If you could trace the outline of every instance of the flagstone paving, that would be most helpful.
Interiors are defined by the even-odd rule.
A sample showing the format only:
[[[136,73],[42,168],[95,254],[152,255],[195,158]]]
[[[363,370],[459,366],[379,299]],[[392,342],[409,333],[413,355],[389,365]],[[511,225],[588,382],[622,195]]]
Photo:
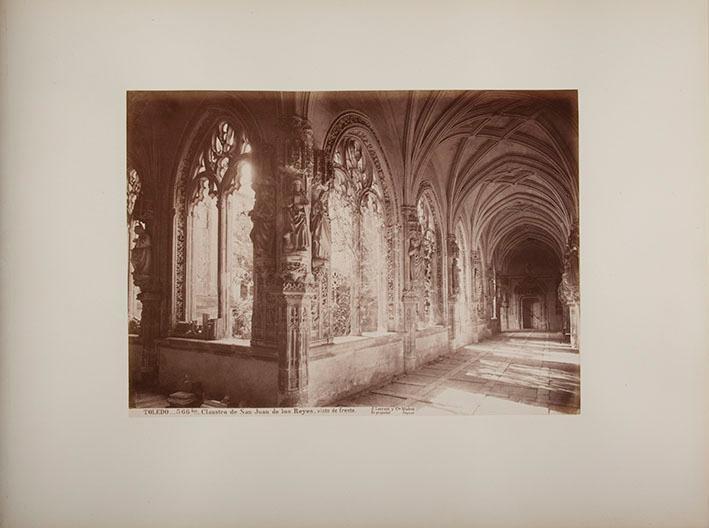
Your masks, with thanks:
[[[578,414],[580,410],[580,366],[578,350],[561,341],[561,335],[541,332],[516,332],[502,334],[491,340],[465,346],[414,371],[397,377],[392,382],[337,402],[337,406],[352,406],[413,407],[420,414],[492,415],[499,414]]]

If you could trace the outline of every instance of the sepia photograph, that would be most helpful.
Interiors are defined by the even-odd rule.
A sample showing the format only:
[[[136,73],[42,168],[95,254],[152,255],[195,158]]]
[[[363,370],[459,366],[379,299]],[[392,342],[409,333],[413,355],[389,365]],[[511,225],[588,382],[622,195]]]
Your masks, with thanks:
[[[128,91],[127,96],[127,190],[129,381],[130,408],[363,408],[375,413],[463,415],[580,413],[580,346],[578,96],[576,90],[495,90],[441,91],[316,92],[238,91]]]
[[[258,0],[0,0],[0,528],[708,528],[709,519],[709,0],[466,0],[359,2]]]

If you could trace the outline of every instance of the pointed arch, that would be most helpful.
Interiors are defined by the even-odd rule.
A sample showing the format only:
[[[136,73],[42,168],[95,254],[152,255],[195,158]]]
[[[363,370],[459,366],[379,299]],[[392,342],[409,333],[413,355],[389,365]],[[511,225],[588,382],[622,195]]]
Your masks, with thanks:
[[[250,238],[251,225],[250,212],[256,199],[252,179],[259,176],[254,172],[253,153],[262,144],[256,127],[248,124],[232,107],[209,106],[191,124],[191,129],[185,131],[176,169],[173,190],[173,279],[171,320],[173,333],[191,332],[205,314],[210,319],[220,321],[220,337],[250,338],[253,290],[253,245]]]
[[[378,330],[396,331],[399,325],[400,271],[401,267],[400,238],[399,196],[393,182],[389,165],[376,133],[366,115],[354,110],[342,114],[334,120],[325,137],[323,145],[324,154],[333,166],[334,188],[331,194],[330,210],[332,219],[332,247],[331,278],[333,282],[333,326],[336,334]],[[354,240],[350,249],[345,248],[349,240]],[[359,269],[348,270],[355,262]],[[361,313],[359,317],[354,316],[355,308]],[[346,250],[351,258],[344,254]]]
[[[443,218],[437,196],[431,187],[427,182],[423,182],[420,187],[416,202],[417,213],[423,236],[423,270],[424,282],[422,294],[422,304],[419,310],[419,325],[423,327],[444,324],[447,317],[447,308],[445,300],[446,280],[445,268],[444,264],[447,252],[444,242],[446,235],[443,228]]]

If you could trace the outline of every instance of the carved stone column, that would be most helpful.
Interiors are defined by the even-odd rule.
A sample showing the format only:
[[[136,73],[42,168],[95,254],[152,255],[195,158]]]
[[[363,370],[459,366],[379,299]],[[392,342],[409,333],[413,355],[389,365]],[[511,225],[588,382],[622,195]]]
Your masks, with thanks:
[[[473,281],[473,309],[471,314],[473,327],[473,342],[477,343],[484,338],[484,317],[485,311],[483,287],[483,283],[482,264],[479,250],[473,250],[471,253],[471,265]]]
[[[564,262],[564,266],[561,280],[558,291],[558,295],[568,308],[570,341],[573,348],[578,348],[579,344],[579,325],[580,315],[579,308],[580,300],[579,267],[579,244],[578,225],[575,224],[570,233]]]
[[[282,120],[278,162],[278,173],[277,220],[276,224],[280,295],[278,306],[278,402],[280,406],[291,406],[308,405],[308,358],[311,309],[310,304],[313,288],[310,218],[310,200],[313,170],[313,144],[312,129],[307,121],[295,116]]]
[[[143,349],[140,368],[141,382],[153,382],[157,374],[157,357],[153,341],[160,336],[162,293],[160,284],[155,274],[154,255],[151,231],[152,227],[148,221],[148,217],[141,220],[135,220],[136,224],[135,231],[137,235],[131,252],[131,260],[133,284],[141,290],[137,297],[142,306],[140,328],[140,335]]]
[[[500,325],[500,332],[509,330],[509,320],[508,316],[509,300],[509,294],[508,279],[502,278],[499,283],[499,295],[500,299],[499,303],[500,307],[499,311]]]
[[[314,163],[312,179],[310,186],[310,222],[312,265],[312,271],[314,279],[314,289],[311,301],[311,341],[315,343],[324,343],[332,341],[330,259],[331,261],[331,228],[329,208],[329,197],[333,187],[334,179],[331,162],[323,151],[314,151]]]
[[[460,292],[460,274],[459,265],[460,251],[455,234],[449,234],[447,244],[449,263],[449,278],[448,313],[448,332],[449,348],[452,352],[456,347],[456,333],[458,332],[460,323],[459,319],[460,315],[457,305]]]
[[[231,329],[231,314],[228,313],[229,285],[229,275],[227,265],[228,229],[228,221],[227,198],[224,193],[220,193],[217,198],[218,220],[218,251],[217,274],[217,304],[218,310],[215,331],[215,338],[220,339],[230,335]]]
[[[579,348],[579,318],[580,320],[579,303],[569,304],[569,316],[570,343],[572,348]]]
[[[273,161],[273,150],[269,145],[264,144],[256,146],[254,163],[256,168],[255,174],[257,175],[252,184],[255,194],[255,204],[250,214],[253,224],[250,235],[254,249],[254,278],[252,332],[251,343],[253,347],[275,348],[277,344],[277,335],[275,331],[277,319],[277,306],[280,295],[276,272],[276,192]]]
[[[418,310],[421,300],[421,288],[423,271],[422,266],[422,240],[423,236],[415,205],[403,205],[402,209],[404,224],[405,258],[402,300],[404,311],[404,360],[406,372],[412,371],[417,367],[416,354],[416,332],[418,316]]]

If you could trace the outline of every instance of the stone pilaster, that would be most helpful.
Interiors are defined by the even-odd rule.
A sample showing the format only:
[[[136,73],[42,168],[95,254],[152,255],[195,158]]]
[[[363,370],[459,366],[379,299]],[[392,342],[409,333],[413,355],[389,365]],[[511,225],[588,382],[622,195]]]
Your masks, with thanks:
[[[310,221],[312,268],[314,280],[313,296],[311,300],[311,340],[316,343],[332,342],[331,302],[331,275],[330,271],[331,251],[331,228],[329,206],[329,197],[333,189],[334,179],[332,165],[325,152],[314,150],[312,178],[309,186],[310,206]]]
[[[558,294],[561,301],[566,305],[568,310],[570,340],[572,348],[578,348],[579,344],[579,329],[580,313],[579,309],[580,299],[579,264],[579,240],[578,225],[574,224],[570,233],[564,260],[564,266],[561,281],[558,290]]]
[[[218,251],[217,274],[217,305],[218,309],[217,318],[215,322],[214,339],[220,339],[231,335],[231,315],[228,311],[229,301],[229,274],[227,266],[228,226],[227,196],[221,192],[217,197],[218,221]]]
[[[287,407],[307,405],[308,399],[308,368],[310,295],[307,291],[308,285],[303,282],[290,282],[285,285],[282,299],[279,305],[278,374],[278,405]]]
[[[456,334],[460,324],[457,304],[460,293],[460,271],[459,267],[460,249],[455,234],[449,234],[447,242],[448,256],[449,264],[448,268],[449,272],[448,313],[448,332],[449,348],[451,351],[455,350],[456,344]]]
[[[484,330],[485,322],[484,320],[485,310],[483,284],[482,262],[479,250],[473,250],[471,253],[471,265],[473,285],[473,289],[472,312],[471,316],[473,327],[473,341],[477,343],[484,338]]]
[[[250,235],[254,249],[254,280],[252,330],[251,347],[275,348],[277,344],[276,324],[277,318],[277,302],[280,294],[276,271],[276,187],[274,168],[273,150],[269,145],[261,144],[255,150],[255,178],[252,184],[255,194],[254,207],[250,214],[253,224]]]
[[[135,220],[137,235],[131,253],[132,278],[134,284],[140,291],[137,296],[142,305],[140,328],[140,334],[142,345],[142,350],[140,370],[141,381],[146,382],[153,381],[157,374],[157,357],[154,342],[160,336],[161,326],[161,314],[163,297],[159,280],[155,277],[154,250],[152,240],[152,215],[141,220]]]
[[[421,287],[423,275],[423,269],[422,240],[423,236],[415,205],[403,205],[402,210],[404,221],[405,258],[402,300],[404,309],[403,326],[405,335],[404,340],[404,356],[405,368],[407,372],[415,369],[417,365],[416,356],[416,330],[418,318],[418,311],[421,301]]]
[[[308,356],[311,327],[311,298],[314,286],[312,271],[312,251],[310,222],[311,202],[311,193],[314,159],[312,129],[307,121],[294,115],[282,120],[279,146],[277,176],[278,182],[276,228],[277,237],[276,246],[278,269],[278,303],[277,331],[279,406],[299,406],[308,404]]]

